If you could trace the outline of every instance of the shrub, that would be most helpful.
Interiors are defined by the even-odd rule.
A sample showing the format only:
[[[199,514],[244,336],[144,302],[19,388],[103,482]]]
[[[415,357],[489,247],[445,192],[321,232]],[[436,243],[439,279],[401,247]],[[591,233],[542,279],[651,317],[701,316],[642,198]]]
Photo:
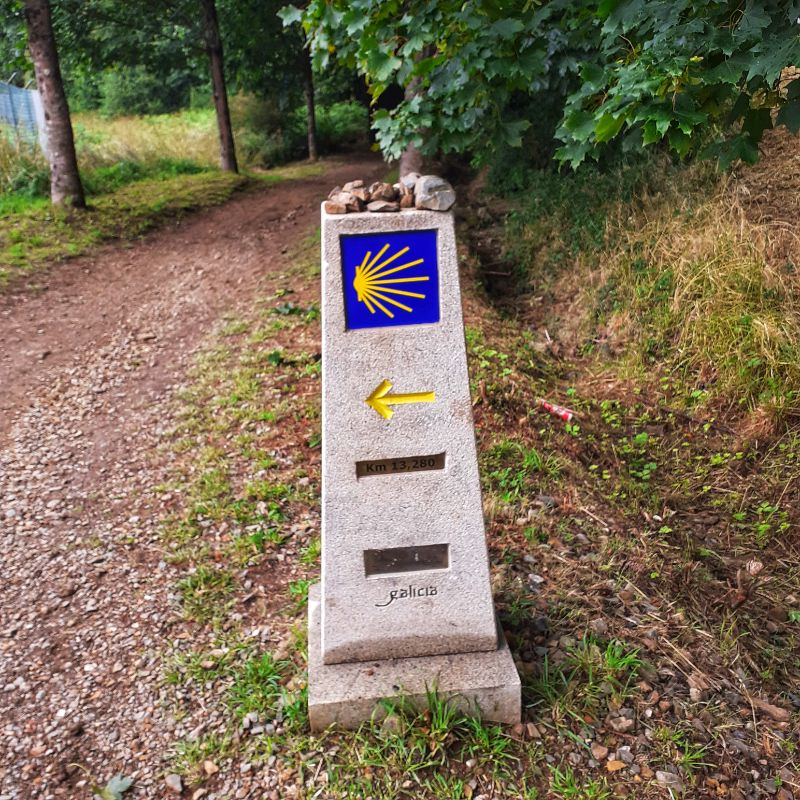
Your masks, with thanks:
[[[75,68],[63,76],[71,113],[96,110],[100,107],[102,99],[101,87],[102,73],[98,74],[95,70],[86,68]]]
[[[238,152],[242,163],[263,167],[270,167],[304,157],[307,153],[306,109],[304,105],[293,110],[284,109],[275,98],[257,98],[251,95],[240,95],[232,99],[232,115]],[[352,148],[364,142],[367,137],[368,115],[365,107],[355,102],[339,102],[327,107],[318,105],[316,112],[318,151],[322,155]]]
[[[321,106],[317,110],[317,126],[318,148],[321,154],[331,153],[352,148],[365,143],[367,138],[369,122],[367,109],[360,103],[352,101],[335,103],[328,107]],[[305,125],[306,117],[305,109],[301,109],[300,113],[302,124]]]
[[[252,95],[238,95],[231,100],[231,112],[235,138],[239,159],[244,164],[260,167],[272,167],[303,156],[305,151],[304,124],[297,116],[281,106],[276,98],[258,98]]]
[[[163,113],[169,109],[164,96],[163,81],[149,72],[143,67],[139,65],[131,67],[119,67],[105,71],[99,82],[99,89],[101,97],[99,108],[102,115],[108,117]]]
[[[41,152],[36,145],[17,140],[15,134],[0,127],[0,193],[18,195],[26,198],[45,197],[49,195],[49,171],[48,166]]]
[[[144,177],[145,169],[141,163],[129,160],[121,160],[115,164],[99,168],[82,174],[82,179],[85,191],[89,194],[96,194],[105,193]]]
[[[82,174],[82,179],[86,192],[91,195],[102,194],[112,192],[128,184],[145,179],[166,179],[188,174],[195,174],[205,171],[204,167],[188,160],[164,158],[148,164],[141,162],[124,159],[109,166],[99,167]]]
[[[269,168],[290,161],[294,157],[299,157],[294,153],[298,148],[298,138],[288,136],[281,131],[271,132],[261,132],[246,128],[237,130],[235,136],[238,155],[240,161],[245,164],[257,167]]]

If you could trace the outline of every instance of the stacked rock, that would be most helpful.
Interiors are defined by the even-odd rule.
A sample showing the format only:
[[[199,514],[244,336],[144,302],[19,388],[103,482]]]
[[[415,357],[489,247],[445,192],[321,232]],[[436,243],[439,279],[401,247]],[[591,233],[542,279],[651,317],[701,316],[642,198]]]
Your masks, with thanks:
[[[447,211],[454,205],[456,197],[453,188],[448,182],[439,176],[431,175],[421,176],[416,173],[409,173],[401,178],[398,183],[374,182],[367,188],[362,180],[349,181],[341,187],[337,186],[330,193],[323,206],[327,214],[342,214],[366,211],[376,213],[397,212],[403,209],[419,209],[439,211]]]

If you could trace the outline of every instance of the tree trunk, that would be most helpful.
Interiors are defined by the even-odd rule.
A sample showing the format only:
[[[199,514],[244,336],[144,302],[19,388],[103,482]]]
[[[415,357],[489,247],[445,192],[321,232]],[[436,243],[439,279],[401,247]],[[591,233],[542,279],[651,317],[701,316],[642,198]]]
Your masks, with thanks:
[[[24,11],[28,32],[28,45],[42,102],[47,133],[50,172],[51,202],[56,205],[66,204],[76,208],[85,208],[85,199],[78,168],[69,109],[63,85],[57,49],[52,25],[49,0],[25,0]]]
[[[399,168],[399,177],[401,178],[411,173],[421,173],[423,168],[423,159],[421,154],[413,143],[409,143],[401,156]]]
[[[206,50],[209,58],[214,102],[219,132],[220,148],[220,163],[222,171],[237,173],[238,169],[224,74],[223,48],[219,31],[215,0],[201,0],[203,12]]]
[[[409,143],[401,156],[399,167],[399,177],[401,178],[410,173],[422,173],[423,169],[423,159],[422,155],[413,143]],[[410,102],[417,94],[420,90],[421,78],[415,77],[405,86],[404,98],[406,102]],[[419,60],[424,54],[424,50],[417,58]]]
[[[303,74],[304,92],[307,110],[307,128],[308,150],[308,157],[310,161],[314,162],[318,160],[318,153],[316,127],[315,102],[313,76],[310,53],[305,48],[302,55],[303,63]]]

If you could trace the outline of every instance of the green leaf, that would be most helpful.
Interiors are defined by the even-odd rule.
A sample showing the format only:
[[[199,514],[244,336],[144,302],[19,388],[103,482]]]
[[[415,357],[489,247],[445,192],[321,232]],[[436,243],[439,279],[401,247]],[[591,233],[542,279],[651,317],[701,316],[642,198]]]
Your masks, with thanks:
[[[520,20],[512,18],[506,18],[495,21],[490,28],[491,33],[501,38],[509,38],[523,30],[524,26]]]
[[[758,54],[751,60],[747,76],[748,82],[754,78],[761,78],[769,85],[773,84],[778,78],[785,67],[794,65],[797,61],[799,55],[798,51],[797,34],[783,39],[773,36],[768,40],[761,43]]]
[[[642,144],[647,145],[655,143],[661,140],[664,134],[659,129],[655,121],[651,119],[644,123]]]
[[[303,13],[301,9],[291,5],[287,5],[279,10],[277,14],[283,22],[284,26],[288,26],[302,20]]]
[[[727,169],[737,160],[752,164],[758,160],[758,148],[746,134],[739,134],[729,140],[715,143],[704,150],[701,155],[706,158],[717,158],[721,169]]]
[[[776,124],[785,126],[793,133],[800,131],[800,99],[792,99],[782,106],[777,115]]]
[[[678,128],[670,130],[668,137],[670,147],[676,151],[681,158],[685,157],[688,153],[691,147],[691,136]]]
[[[592,149],[591,145],[587,142],[579,142],[571,141],[566,143],[561,147],[556,150],[555,157],[561,164],[568,163],[572,169],[576,169],[585,159]]]
[[[614,138],[621,129],[625,121],[625,117],[622,115],[616,118],[609,114],[604,114],[597,122],[595,128],[595,135],[597,142],[605,142]]]
[[[564,122],[564,128],[572,134],[575,139],[588,139],[595,129],[595,119],[593,114],[583,111],[575,111],[568,115]]]
[[[602,68],[594,64],[589,63],[585,63],[581,66],[580,75],[584,82],[591,87],[600,87],[604,82],[605,74]]]
[[[610,15],[616,8],[619,4],[621,0],[601,0],[597,9],[597,16],[604,19]]]
[[[769,26],[770,22],[770,14],[763,8],[763,4],[756,2],[748,2],[744,13],[737,27],[737,33],[749,37],[759,37],[763,30]]]
[[[710,82],[718,82],[731,85],[737,85],[749,66],[749,59],[737,55],[727,59],[708,71],[706,79]]]
[[[379,84],[385,84],[402,65],[402,60],[390,53],[386,53],[378,47],[368,56],[367,67],[368,71],[372,79]]]
[[[503,140],[511,147],[520,147],[522,144],[522,134],[526,129],[530,127],[530,123],[526,120],[522,120],[506,123],[502,128]]]
[[[654,123],[659,134],[662,138],[668,131],[673,119],[672,113],[668,110],[664,108],[657,108],[650,113],[650,117]]]
[[[749,109],[750,101],[749,95],[745,92],[741,92],[736,100],[727,116],[726,123],[729,125],[745,115]]]
[[[743,122],[743,130],[755,144],[760,141],[763,131],[772,127],[771,109],[767,108],[761,108],[759,109],[751,109],[746,115]]]
[[[425,37],[419,34],[410,36],[401,49],[402,56],[410,56],[421,51],[424,47],[426,43]]]

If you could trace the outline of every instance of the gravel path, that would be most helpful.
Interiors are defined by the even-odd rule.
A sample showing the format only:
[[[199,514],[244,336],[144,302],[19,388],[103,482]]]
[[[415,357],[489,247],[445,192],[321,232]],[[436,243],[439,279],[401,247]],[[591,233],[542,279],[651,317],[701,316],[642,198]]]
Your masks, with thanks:
[[[248,195],[154,235],[133,248],[110,247],[52,270],[47,291],[0,300],[0,800],[88,796],[92,783],[103,786],[114,773],[136,774],[136,787],[125,797],[165,797],[163,777],[166,749],[179,723],[162,715],[159,692],[164,645],[184,633],[169,592],[175,577],[160,555],[158,522],[169,509],[171,496],[153,492],[167,473],[169,453],[158,448],[160,435],[171,427],[170,400],[205,333],[227,312],[247,304],[280,270],[288,249],[317,225],[318,203],[332,185],[356,176],[380,175],[380,162],[363,159],[330,163],[324,176],[280,185]]]

